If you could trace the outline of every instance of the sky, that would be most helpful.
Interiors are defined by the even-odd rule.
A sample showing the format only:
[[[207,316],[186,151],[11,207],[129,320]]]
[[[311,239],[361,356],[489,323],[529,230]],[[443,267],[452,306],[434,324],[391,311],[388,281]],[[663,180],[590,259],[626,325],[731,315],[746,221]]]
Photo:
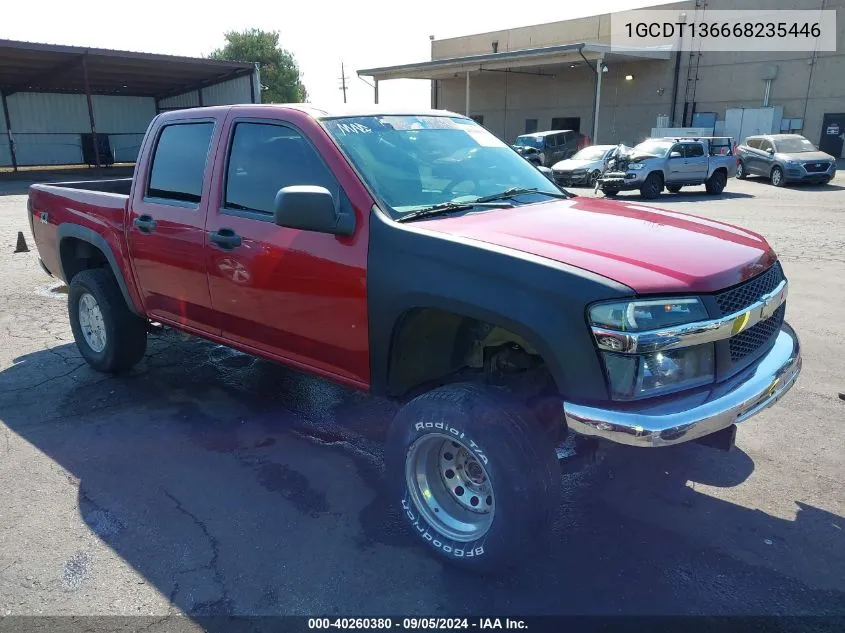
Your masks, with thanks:
[[[255,28],[280,31],[280,44],[296,56],[311,103],[328,105],[342,103],[343,97],[340,87],[341,63],[346,67],[348,102],[361,104],[373,102],[373,89],[357,76],[355,70],[430,60],[430,36],[440,39],[661,4],[660,0],[605,0],[599,5],[574,0],[530,2],[427,0],[421,3],[374,0],[300,2],[261,0],[239,0],[235,3],[218,4],[213,0],[150,0],[110,4],[56,0],[19,1],[7,0],[0,2],[0,39],[6,39],[200,57],[223,45],[225,31]],[[380,83],[380,104],[428,107],[431,99],[428,80],[394,80]]]

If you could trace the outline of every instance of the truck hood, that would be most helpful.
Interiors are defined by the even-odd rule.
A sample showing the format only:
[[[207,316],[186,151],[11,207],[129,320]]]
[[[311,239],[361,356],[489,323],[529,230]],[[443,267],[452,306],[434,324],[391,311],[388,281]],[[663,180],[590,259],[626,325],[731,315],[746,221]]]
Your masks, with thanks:
[[[714,292],[737,284],[765,270],[777,259],[767,242],[758,234],[726,224],[685,214],[628,203],[580,197],[501,209],[490,209],[458,216],[442,217],[418,222],[417,227],[521,251],[593,272],[626,285],[638,293]]]

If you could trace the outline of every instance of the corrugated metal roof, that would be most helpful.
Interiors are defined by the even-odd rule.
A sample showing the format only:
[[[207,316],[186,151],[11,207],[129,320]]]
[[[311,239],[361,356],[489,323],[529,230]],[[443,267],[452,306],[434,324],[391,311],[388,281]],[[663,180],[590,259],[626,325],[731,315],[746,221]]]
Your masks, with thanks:
[[[0,40],[0,88],[9,95],[19,91],[85,93],[85,67],[92,94],[111,94],[164,97],[250,74],[254,71],[254,64],[247,62],[220,61],[211,59],[38,43],[10,40]]]

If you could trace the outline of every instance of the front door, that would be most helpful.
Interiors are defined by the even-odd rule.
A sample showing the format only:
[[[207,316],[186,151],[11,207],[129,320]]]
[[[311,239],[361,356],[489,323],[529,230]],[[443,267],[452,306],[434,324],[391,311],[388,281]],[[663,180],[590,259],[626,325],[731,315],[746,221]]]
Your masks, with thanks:
[[[279,189],[292,185],[313,185],[326,187],[341,205],[351,205],[342,189],[306,135],[282,121],[235,118],[227,124],[227,151],[218,157],[215,172],[225,177],[223,188],[210,210],[207,225],[207,264],[212,303],[219,318],[223,337],[239,345],[304,368],[351,383],[366,384],[369,380],[369,363],[366,283],[367,227],[359,222],[355,236],[344,237],[278,226],[274,221],[274,200]]]
[[[666,183],[681,183],[685,181],[684,147],[680,144],[675,144],[670,149],[669,153],[667,154],[665,179]]]
[[[210,333],[219,333],[214,325],[204,257],[208,192],[206,172],[210,169],[215,120],[186,116],[185,120],[172,120],[155,132],[152,160],[140,165],[135,177],[128,231],[128,245],[135,274],[146,312],[152,318]]]
[[[845,152],[843,152],[843,146],[845,146],[845,113],[834,114],[826,113],[823,120],[819,148],[820,150],[829,154],[836,158],[845,158]]]

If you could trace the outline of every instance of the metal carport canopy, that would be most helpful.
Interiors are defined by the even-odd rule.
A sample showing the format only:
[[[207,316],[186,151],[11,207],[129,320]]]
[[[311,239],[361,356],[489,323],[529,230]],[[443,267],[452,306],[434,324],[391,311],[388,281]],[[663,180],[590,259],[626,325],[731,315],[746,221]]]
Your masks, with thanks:
[[[609,44],[584,42],[448,58],[408,64],[359,70],[357,75],[372,77],[375,83],[375,102],[378,103],[378,82],[391,79],[426,79],[433,80],[453,77],[464,74],[466,82],[466,100],[465,115],[470,116],[470,75],[486,70],[508,70],[528,67],[538,69],[587,60],[596,63],[593,68],[597,73],[593,139],[597,136],[601,83],[601,67],[605,60],[614,59],[643,60],[647,59],[668,60],[673,50],[673,46],[639,47],[615,47]]]

